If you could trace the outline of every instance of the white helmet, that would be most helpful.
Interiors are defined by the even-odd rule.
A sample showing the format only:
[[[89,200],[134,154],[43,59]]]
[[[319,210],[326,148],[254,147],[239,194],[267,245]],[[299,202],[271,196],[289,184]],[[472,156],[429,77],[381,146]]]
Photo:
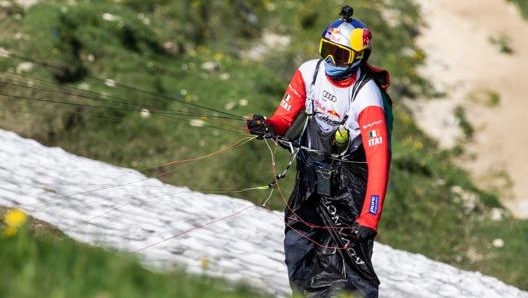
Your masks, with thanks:
[[[367,60],[371,50],[371,42],[372,36],[371,32],[365,24],[359,20],[352,18],[353,9],[349,6],[344,6],[341,12],[342,18],[336,20],[327,26],[327,28],[323,31],[320,43],[319,52],[322,58],[331,65],[342,67],[356,67]]]

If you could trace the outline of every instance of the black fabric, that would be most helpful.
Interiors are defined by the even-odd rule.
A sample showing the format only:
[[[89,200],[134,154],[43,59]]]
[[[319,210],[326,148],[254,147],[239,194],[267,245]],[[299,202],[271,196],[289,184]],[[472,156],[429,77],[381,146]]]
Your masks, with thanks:
[[[368,227],[360,225],[357,222],[353,224],[352,231],[353,236],[357,241],[372,240],[376,237],[377,233],[376,231]]]
[[[305,146],[318,151],[318,153],[312,152],[311,157],[316,160],[319,160],[332,153],[333,151],[332,141],[334,137],[334,131],[324,132],[322,131],[312,116],[308,121],[305,133],[301,137],[301,144]]]
[[[331,197],[318,195],[313,187],[306,187],[307,183],[312,179],[304,164],[298,164],[297,181],[292,194],[289,200],[285,215],[286,228],[284,241],[286,262],[292,290],[297,294],[307,297],[335,297],[334,294],[341,291],[353,293],[362,297],[375,298],[378,294],[379,280],[374,271],[371,260],[373,241],[365,241],[357,242],[352,233],[352,227],[361,210],[366,189],[366,181],[368,172],[365,164],[349,164],[342,162],[338,162],[334,166],[339,168],[336,195]]]
[[[295,294],[310,298],[315,297],[320,298],[335,297],[341,292],[351,293],[355,297],[378,298],[379,280],[373,268],[371,259],[373,250],[373,235],[354,224],[362,209],[365,197],[368,173],[364,149],[362,146],[353,152],[346,152],[345,159],[335,159],[330,155],[336,153],[332,143],[334,131],[323,133],[315,121],[315,115],[309,115],[306,128],[300,138],[300,144],[315,151],[301,150],[297,156],[297,173],[296,182],[285,212],[285,237],[284,242],[285,254],[291,288]],[[369,68],[358,80],[353,91],[352,102],[360,88],[372,78],[379,86],[381,81],[388,86],[388,73]],[[328,180],[320,180],[321,169],[325,169]],[[376,79],[368,74],[372,73],[377,74]]]
[[[258,138],[273,137],[274,135],[273,131],[269,125],[265,122],[265,117],[261,115],[254,114],[251,119],[246,120],[246,125],[249,132],[251,134],[258,136]]]
[[[289,128],[284,135],[284,139],[288,140],[289,141],[296,141],[303,132],[304,131],[308,115],[307,115],[305,110],[302,110],[297,116],[297,117]]]

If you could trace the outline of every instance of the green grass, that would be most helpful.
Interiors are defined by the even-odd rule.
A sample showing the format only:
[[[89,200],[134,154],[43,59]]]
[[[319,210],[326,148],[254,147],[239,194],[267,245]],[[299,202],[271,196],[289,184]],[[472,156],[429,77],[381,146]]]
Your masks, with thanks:
[[[317,45],[323,26],[336,17],[342,1],[309,0],[305,1],[139,1],[51,1],[42,1],[27,11],[14,7],[0,7],[0,47],[15,55],[0,58],[0,127],[37,140],[49,146],[59,146],[70,152],[118,165],[134,168],[172,184],[186,186],[198,191],[226,194],[262,203],[270,191],[260,190],[240,192],[245,189],[269,184],[274,175],[271,153],[262,141],[252,141],[235,146],[249,136],[243,129],[243,116],[253,113],[271,114],[282,96],[291,75],[303,60],[317,56]],[[527,290],[528,259],[522,254],[528,243],[523,235],[528,223],[506,216],[498,223],[491,219],[492,208],[502,208],[496,194],[479,190],[453,160],[464,149],[460,147],[444,152],[417,128],[411,114],[401,103],[401,99],[436,94],[426,79],[418,76],[416,68],[423,63],[426,54],[413,43],[422,22],[417,7],[410,1],[395,0],[379,2],[360,0],[353,2],[355,15],[369,25],[373,32],[373,63],[391,71],[395,118],[391,179],[378,240],[397,248],[419,253],[467,269],[476,269]],[[290,37],[290,44],[283,48],[277,46],[267,49],[259,61],[244,58],[244,51],[261,44],[260,37],[265,30]],[[267,207],[283,210],[295,177],[293,168],[280,183],[282,192],[275,191]],[[290,155],[280,148],[276,153],[276,172],[286,167]],[[499,250],[488,247],[493,235],[501,235],[506,245]],[[33,68],[25,73],[19,66],[26,60],[33,60]],[[203,68],[205,62],[214,62],[216,66],[209,70]],[[199,119],[206,124],[200,128],[190,124]],[[149,117],[141,117],[142,108],[151,112]],[[468,133],[472,128],[465,122]]]
[[[34,297],[76,297],[80,298],[105,297],[141,298],[146,297],[216,298],[221,297],[270,297],[258,293],[243,284],[232,284],[203,275],[186,274],[182,269],[176,269],[172,272],[156,273],[146,269],[137,258],[114,251],[81,244],[63,236],[50,237],[49,228],[41,232],[30,231],[27,224],[13,237],[0,236],[0,261],[2,265],[0,272],[0,291],[3,297],[19,298]]]
[[[508,0],[508,1],[513,3],[518,6],[521,12],[524,17],[524,18],[528,19],[528,4],[526,1],[520,0]]]

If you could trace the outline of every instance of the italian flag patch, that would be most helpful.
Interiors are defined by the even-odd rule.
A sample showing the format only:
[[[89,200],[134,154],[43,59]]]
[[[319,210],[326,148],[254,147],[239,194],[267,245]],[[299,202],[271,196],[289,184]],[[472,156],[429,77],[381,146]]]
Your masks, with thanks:
[[[369,138],[374,138],[380,136],[379,130],[375,129],[377,130],[373,130],[369,132]]]

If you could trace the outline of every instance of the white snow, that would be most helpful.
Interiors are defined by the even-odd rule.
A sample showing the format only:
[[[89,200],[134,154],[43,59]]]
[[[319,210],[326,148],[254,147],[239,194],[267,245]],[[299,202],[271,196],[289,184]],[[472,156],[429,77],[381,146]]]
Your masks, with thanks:
[[[61,149],[46,147],[32,140],[24,139],[13,133],[0,130],[0,206],[19,207],[35,217],[49,222],[77,240],[140,255],[148,267],[158,270],[170,269],[176,266],[184,266],[189,272],[204,273],[235,281],[245,281],[253,286],[273,294],[277,297],[287,297],[290,293],[282,248],[283,230],[282,213],[269,211],[244,200],[224,196],[198,193],[184,188],[163,184],[159,180],[146,177],[134,170],[122,168],[70,154]],[[401,297],[409,298],[462,297],[468,298],[519,297],[528,298],[528,293],[477,272],[464,271],[448,265],[433,261],[421,255],[393,249],[386,245],[375,243],[374,265],[381,280],[380,298]]]

